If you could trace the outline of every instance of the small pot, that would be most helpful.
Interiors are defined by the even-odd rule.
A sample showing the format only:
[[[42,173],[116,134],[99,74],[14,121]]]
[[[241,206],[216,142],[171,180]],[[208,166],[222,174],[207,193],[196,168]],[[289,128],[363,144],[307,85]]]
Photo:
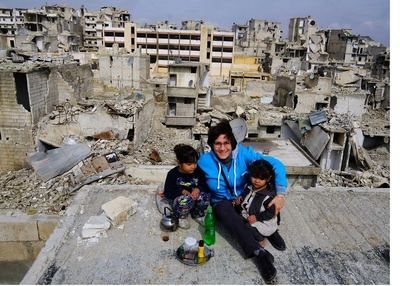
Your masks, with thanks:
[[[164,213],[160,222],[161,226],[165,229],[171,231],[176,231],[176,230],[178,226],[178,219],[173,217],[171,208],[165,207],[164,209]],[[169,215],[167,215],[167,210],[169,210]]]

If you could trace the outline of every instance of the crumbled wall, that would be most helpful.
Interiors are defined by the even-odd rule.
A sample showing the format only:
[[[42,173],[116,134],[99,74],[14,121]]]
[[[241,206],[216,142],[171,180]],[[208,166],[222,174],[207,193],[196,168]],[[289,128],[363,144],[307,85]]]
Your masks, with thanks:
[[[292,107],[293,105],[292,100],[289,96],[289,92],[292,92],[292,96],[294,96],[296,87],[296,78],[294,77],[278,76],[276,80],[275,89],[275,93],[274,95],[272,104],[275,106],[280,106],[278,107],[287,106]]]
[[[136,88],[140,88],[140,82],[149,78],[149,73],[150,61],[149,56],[123,55],[103,55],[99,57],[99,68],[100,78],[104,84],[111,85],[118,88],[131,87]]]
[[[148,136],[148,135],[153,127],[153,123],[152,125],[153,120],[159,120],[159,118],[153,118],[153,114],[155,110],[154,102],[153,100],[149,100],[144,104],[142,109],[135,115],[134,138],[134,146],[140,146],[145,141]]]
[[[46,70],[44,71],[37,71],[30,73],[26,73],[27,79],[28,89],[32,116],[33,124],[36,124],[42,116],[43,116],[48,112],[47,108],[46,99],[48,91],[48,87],[47,83],[48,79],[48,71]]]
[[[70,97],[74,97],[77,99],[81,99],[86,97],[90,97],[93,93],[93,75],[90,64],[79,65],[75,64],[65,64],[57,66],[56,70],[61,76],[62,80],[66,82],[70,89],[71,87],[73,91]],[[59,93],[63,92],[63,90],[59,90]]]
[[[367,111],[364,107],[365,95],[361,94],[337,94],[337,103],[335,107],[334,106],[334,111],[340,114],[346,114],[348,113],[356,116],[360,116]]]
[[[26,110],[23,106],[17,103],[16,96],[16,90],[14,77],[12,72],[0,72],[0,171],[16,170],[24,167],[25,161],[26,153],[33,150],[32,125],[31,113]]]

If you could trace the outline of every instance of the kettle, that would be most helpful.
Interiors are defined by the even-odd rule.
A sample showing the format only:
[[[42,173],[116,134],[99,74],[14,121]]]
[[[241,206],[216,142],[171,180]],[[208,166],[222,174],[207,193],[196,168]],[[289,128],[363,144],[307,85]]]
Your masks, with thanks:
[[[171,231],[176,231],[176,230],[178,226],[178,218],[173,217],[173,213],[171,209],[167,207],[164,208],[164,213],[160,222],[161,226],[165,229]],[[169,215],[167,215],[167,210],[169,210]]]

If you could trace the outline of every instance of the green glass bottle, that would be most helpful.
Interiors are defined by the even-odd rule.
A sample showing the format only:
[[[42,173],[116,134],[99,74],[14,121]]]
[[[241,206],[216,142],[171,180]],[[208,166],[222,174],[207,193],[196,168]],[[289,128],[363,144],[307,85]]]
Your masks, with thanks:
[[[204,224],[205,229],[204,236],[204,242],[208,245],[213,245],[215,242],[215,219],[213,213],[212,207],[210,206],[208,206],[207,211],[207,213],[205,217]]]

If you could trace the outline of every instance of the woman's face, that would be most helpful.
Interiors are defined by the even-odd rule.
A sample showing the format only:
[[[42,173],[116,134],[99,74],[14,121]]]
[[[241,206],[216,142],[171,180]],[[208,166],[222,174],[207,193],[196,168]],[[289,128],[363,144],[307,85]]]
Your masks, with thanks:
[[[228,158],[231,155],[232,151],[232,146],[230,141],[226,135],[224,134],[223,134],[218,137],[217,138],[214,143],[213,149],[215,153],[220,160],[224,160]]]

